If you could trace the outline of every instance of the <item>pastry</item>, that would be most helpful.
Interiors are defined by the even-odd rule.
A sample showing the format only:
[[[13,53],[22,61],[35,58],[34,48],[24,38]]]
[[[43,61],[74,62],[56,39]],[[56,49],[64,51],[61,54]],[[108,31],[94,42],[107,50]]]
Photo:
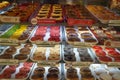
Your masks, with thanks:
[[[120,73],[115,73],[117,74],[112,75],[113,80],[120,80]]]
[[[47,80],[58,80],[59,78],[58,74],[54,74],[48,73],[47,76]]]
[[[96,39],[92,38],[84,38],[84,41],[87,42],[97,42]]]
[[[21,67],[19,70],[20,73],[24,73],[25,74],[29,73],[30,69],[30,67]]]
[[[23,46],[26,47],[32,47],[32,44],[31,43],[27,43]]]
[[[3,71],[4,75],[5,73],[8,74],[6,73],[10,74],[13,74],[16,70],[16,68],[11,67],[13,68],[9,67],[7,68]]]
[[[1,56],[0,54],[0,59],[12,59],[14,57],[10,54],[2,54]]]
[[[28,58],[29,57],[25,54],[17,54],[19,55],[15,55],[15,59],[22,60],[24,60]]]
[[[109,51],[108,54],[109,56],[114,57],[120,57],[120,53],[116,51]]]
[[[96,56],[101,57],[102,57],[106,56],[106,52],[105,52],[102,50],[97,50],[95,51],[96,55]]]
[[[32,67],[33,63],[31,62],[24,62],[23,66],[30,67]]]
[[[86,32],[87,33],[81,33],[81,37],[84,39],[87,38],[91,38],[93,36],[91,34]]]
[[[45,68],[41,67],[37,67],[36,69],[35,67],[34,74],[34,75],[43,74],[45,73]]]
[[[16,74],[15,77],[17,79],[25,79],[28,75],[27,74],[22,72],[21,74],[20,72]]]
[[[5,50],[5,54],[14,54],[16,52],[16,48],[14,46],[10,46],[9,48]]]
[[[33,57],[34,60],[46,60],[46,58],[45,53],[39,52],[38,52],[34,54]]]
[[[87,53],[88,53],[88,52],[87,48],[77,48],[77,51],[80,53],[84,53],[82,54]]]
[[[25,47],[21,49],[20,50],[20,54],[26,54],[26,55],[30,54],[30,50],[31,51],[29,47]]]
[[[115,51],[115,48],[113,48],[105,47],[105,50],[108,51]]]
[[[81,73],[82,77],[91,75],[91,69],[90,71],[89,67],[82,67],[80,70],[80,75]]]
[[[68,79],[73,80],[78,80],[77,70],[74,68],[71,67],[67,69],[67,73],[66,74]]]
[[[49,73],[54,74],[59,74],[59,69],[56,67],[50,67],[48,70]]]
[[[69,53],[69,52],[73,52],[73,46],[71,45],[66,45],[64,48],[64,52]]]
[[[102,50],[102,47],[100,46],[93,46],[92,48],[95,50]]]
[[[32,80],[44,80],[44,74],[39,74],[35,75],[36,74],[32,75],[31,79],[32,77]]]
[[[112,62],[112,58],[108,57],[109,56],[105,56],[103,57],[99,57],[99,60],[103,62]]]
[[[103,73],[107,73],[107,71],[103,68],[96,68],[94,71],[97,76],[98,74],[98,76]]]
[[[109,74],[105,73],[103,73],[99,75],[100,80],[112,80],[112,78]]]
[[[48,60],[59,60],[60,59],[60,55],[58,54],[50,54],[50,57],[49,55]]]

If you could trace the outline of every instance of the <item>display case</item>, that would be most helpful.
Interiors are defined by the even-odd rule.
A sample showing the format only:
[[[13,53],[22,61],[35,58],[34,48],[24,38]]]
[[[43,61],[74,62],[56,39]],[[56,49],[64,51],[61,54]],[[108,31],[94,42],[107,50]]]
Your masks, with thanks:
[[[26,1],[21,0],[11,2],[4,7],[0,9],[0,64],[0,80],[58,80],[114,80],[120,80],[120,35],[120,31],[119,26],[120,22],[120,15],[110,10],[107,6],[108,1],[106,0],[96,1],[98,0],[75,0],[77,1],[70,0],[66,0],[64,4],[62,0],[60,0],[55,2],[41,1],[36,0]]]

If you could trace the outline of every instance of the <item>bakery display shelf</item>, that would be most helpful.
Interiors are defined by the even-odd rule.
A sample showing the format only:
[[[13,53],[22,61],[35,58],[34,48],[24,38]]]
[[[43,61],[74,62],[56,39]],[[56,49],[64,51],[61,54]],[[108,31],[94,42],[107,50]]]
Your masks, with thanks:
[[[34,31],[31,35],[29,41],[32,43],[40,45],[51,45],[60,44],[62,41],[62,26],[36,26],[36,29],[35,27]]]
[[[12,44],[16,44],[28,42],[26,41],[29,39],[30,33],[34,32],[33,31],[32,27],[31,27],[28,25],[21,25],[17,24],[15,25],[14,25],[0,35],[0,43],[5,44],[5,43]]]
[[[67,43],[75,46],[89,47],[90,47],[97,44],[98,42],[97,38],[96,38],[92,32],[88,29],[88,27],[74,26],[72,27],[67,27],[64,29],[65,39]]]
[[[61,45],[56,45],[53,47],[39,47],[36,45],[35,44],[35,49],[33,53],[31,54],[30,59],[31,61],[36,62],[41,64],[42,62],[42,64],[47,63],[45,64],[49,63],[47,64],[52,63],[59,63],[60,59],[61,61],[62,56],[60,55],[62,55],[61,50]]]
[[[33,63],[21,63],[17,65],[11,65],[13,66],[7,65],[0,73],[0,79],[3,80],[22,80],[20,79],[24,80],[28,79],[32,70],[33,69],[35,64]]]
[[[107,64],[109,66],[120,66],[120,62],[119,64],[120,60],[120,51],[116,48],[103,47],[99,46],[93,46],[91,49],[91,51],[97,58],[101,64]]]
[[[31,80],[39,79],[44,80],[52,80],[50,79],[55,80],[61,80],[62,77],[61,74],[62,73],[61,70],[62,69],[61,64],[53,65],[40,65],[36,63],[29,78]]]
[[[106,24],[113,24],[117,22],[118,23],[120,23],[120,16],[117,14],[108,9],[107,7],[95,5],[87,5],[86,7],[90,13],[98,19],[101,23]],[[111,16],[111,17],[110,18],[110,16]]]

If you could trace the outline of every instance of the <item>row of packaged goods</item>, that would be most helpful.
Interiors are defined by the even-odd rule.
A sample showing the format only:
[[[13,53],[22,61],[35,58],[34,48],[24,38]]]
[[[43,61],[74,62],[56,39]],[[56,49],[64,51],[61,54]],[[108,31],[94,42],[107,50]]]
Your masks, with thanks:
[[[120,66],[119,61],[120,63],[120,49],[118,48],[113,48],[97,46],[94,46],[90,48],[88,47],[82,47],[76,48],[70,45],[56,45],[53,47],[40,47],[34,44],[30,45],[32,44],[22,44],[19,46],[0,46],[0,58],[1,62],[0,63],[6,62],[4,63],[10,64],[10,63],[6,61],[11,60],[18,60],[18,62],[23,62],[28,61],[41,63],[44,62],[54,62],[65,61],[67,63],[71,63],[69,62],[83,65],[89,65],[95,63],[104,63],[110,65],[111,62],[116,64],[112,65],[114,66],[117,65],[115,66]]]
[[[65,41],[70,44],[74,45],[78,45],[78,46],[83,44],[87,46],[92,46],[97,44],[102,45],[104,45],[106,40],[115,41],[119,42],[120,40],[120,31],[115,28],[116,27],[96,26],[88,26],[90,27],[82,26],[38,26],[40,25],[36,26],[24,25],[21,24],[21,25],[4,24],[1,24],[0,27],[0,40],[1,44],[4,43],[16,43],[16,44],[20,43],[24,43],[28,41],[32,43],[39,44],[46,44],[51,45],[58,44],[64,41]],[[107,46],[111,46],[111,43],[108,43]],[[115,47],[114,45],[113,47]],[[116,46],[117,48],[117,45]]]
[[[1,67],[0,72],[0,79],[3,80],[1,79],[10,80],[28,80],[26,79],[31,80],[89,80],[87,79],[92,80],[120,80],[120,69],[116,67],[109,67],[103,64],[99,65],[101,64],[93,64],[87,67],[85,66],[77,66],[65,64],[57,64],[50,66],[52,65],[40,65],[36,63],[21,63],[17,65],[12,65],[0,66]]]
[[[50,20],[52,20],[56,22],[63,22],[67,20],[68,23],[70,24],[74,23],[72,24],[80,24],[78,23],[85,25],[85,24],[87,25],[91,25],[96,21],[93,16],[94,16],[99,20],[104,23],[108,23],[111,20],[120,20],[120,16],[107,8],[103,6],[91,5],[84,6],[80,5],[68,5],[52,4],[47,4],[31,3],[21,3],[23,4],[19,4],[15,6],[14,7],[4,11],[4,9],[0,14],[1,16],[5,16],[9,17],[7,16],[14,17],[18,17],[21,19],[18,21],[23,22],[27,22],[31,20],[33,18],[37,19],[38,21],[39,19],[40,24],[45,23],[49,23],[49,19]],[[48,22],[44,22],[46,19]]]

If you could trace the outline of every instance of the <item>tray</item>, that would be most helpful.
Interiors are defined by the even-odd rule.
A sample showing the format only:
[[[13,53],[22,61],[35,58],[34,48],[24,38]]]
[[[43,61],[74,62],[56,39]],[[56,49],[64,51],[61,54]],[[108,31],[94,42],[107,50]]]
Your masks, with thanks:
[[[43,36],[38,36],[40,37],[44,40],[37,40],[37,39],[33,41],[31,40],[35,35],[38,28],[39,30],[39,27],[44,27],[42,26],[36,26],[36,29],[35,27],[33,34],[32,32],[29,40],[32,44],[33,43],[41,45],[53,45],[58,44],[62,42],[62,30],[61,26],[56,26],[54,27],[59,27],[60,31],[59,35],[60,34],[59,40],[60,38],[60,41],[56,42],[58,41],[52,41],[54,40],[49,41],[50,37],[50,29],[54,26],[45,26],[47,27],[46,32],[43,38],[41,37]],[[53,38],[55,38],[54,36]],[[36,38],[37,38],[37,37],[36,36]]]
[[[34,52],[31,54],[30,58],[33,62],[37,62],[37,63],[44,63],[45,62],[46,63],[46,62],[51,62],[51,63],[59,62],[61,60],[61,46],[58,45],[56,46],[55,44],[55,47],[37,47],[37,45],[35,45],[35,49],[34,49]],[[35,60],[34,57],[35,54],[38,55],[38,59]],[[51,54],[53,55],[53,59],[50,59],[50,56]],[[51,50],[53,51],[54,50],[53,54],[51,53]],[[59,58],[56,58],[57,55]],[[40,52],[40,53],[39,52]],[[39,54],[38,53],[39,53]],[[37,56],[36,56],[37,57]],[[54,60],[55,59],[55,60]]]
[[[70,47],[69,47],[69,50],[67,50],[67,52],[66,51],[64,51],[64,48],[66,48],[67,46],[62,46],[62,53],[70,53],[69,55],[66,55],[66,56],[70,56],[70,54],[73,54],[71,53],[73,51],[73,53],[75,53],[75,60],[73,59],[73,61],[67,61],[65,60],[65,55],[63,54],[63,59],[66,63],[72,63],[77,65],[81,65],[81,66],[89,66],[90,64],[92,64],[96,62],[96,59],[95,56],[92,54],[92,52],[90,51],[90,48],[84,48],[85,49],[87,50],[87,52],[85,51],[85,53],[88,53],[88,54],[86,54],[87,56],[85,56],[83,55],[83,58],[86,58],[85,60],[84,59],[83,60],[81,59],[82,58],[82,54],[80,52],[78,52],[78,50],[77,50],[78,48],[73,48],[71,47],[71,49],[70,49]],[[91,57],[89,58],[90,59],[90,61],[89,60],[87,61],[87,57]],[[70,52],[68,52],[68,51],[70,51]],[[83,49],[83,48],[80,48]],[[71,50],[71,51],[70,50]],[[81,55],[80,54],[81,54]],[[72,56],[73,57],[73,56]]]
[[[48,80],[47,77],[48,72],[49,74],[48,69],[51,67],[55,67],[57,66],[52,66],[48,65],[49,66],[45,65],[47,66],[40,65],[36,65],[38,64],[36,63],[33,69],[29,79],[31,80],[35,80],[34,79],[32,79],[32,75],[33,77],[34,73],[35,68],[39,67],[43,67],[45,70],[44,75],[44,79],[42,80]],[[60,63],[57,67],[58,67],[59,71],[58,77],[59,76],[58,78],[60,78],[55,80],[61,80],[61,72],[62,74],[61,69]]]
[[[22,80],[20,79],[24,80],[28,79],[31,72],[35,64],[32,64],[32,66],[28,66],[24,66],[24,63],[20,63],[19,65],[16,65],[15,69],[16,71],[12,74],[11,74],[10,78],[5,78],[5,79],[1,77],[1,80]],[[30,69],[28,73],[27,74],[26,72],[27,76],[23,78],[18,78],[14,77],[16,76],[16,74],[20,73],[19,69],[20,71],[20,67],[21,69],[22,67],[26,68],[24,67],[28,68],[29,67],[29,69]],[[3,74],[6,69],[7,68],[9,68],[8,64],[0,73],[2,76],[2,72]],[[23,73],[21,73],[21,74],[22,74]]]

